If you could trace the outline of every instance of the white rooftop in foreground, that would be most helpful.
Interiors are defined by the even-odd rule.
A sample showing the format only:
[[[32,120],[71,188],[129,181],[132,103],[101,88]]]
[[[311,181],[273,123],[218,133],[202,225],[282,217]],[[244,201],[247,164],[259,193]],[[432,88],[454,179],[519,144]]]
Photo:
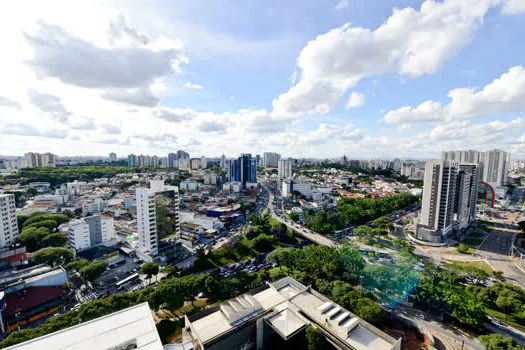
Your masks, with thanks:
[[[103,350],[122,347],[134,344],[137,346],[129,348],[152,350],[162,350],[163,347],[160,339],[149,307],[147,303],[143,303],[138,305],[59,331],[8,348],[6,349],[37,350],[49,349],[56,350]]]

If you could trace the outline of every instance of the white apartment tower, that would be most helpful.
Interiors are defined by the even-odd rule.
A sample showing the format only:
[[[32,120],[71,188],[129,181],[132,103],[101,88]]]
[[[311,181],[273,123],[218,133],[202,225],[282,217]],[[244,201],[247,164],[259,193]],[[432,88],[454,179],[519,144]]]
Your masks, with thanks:
[[[292,158],[287,158],[289,159],[280,159],[278,162],[278,175],[280,179],[284,179],[291,178],[292,176],[292,166],[293,162]]]
[[[278,166],[278,161],[280,160],[281,156],[280,154],[272,152],[265,152],[263,155],[263,166],[266,167],[273,167],[273,168]]]
[[[70,225],[68,230],[70,247],[78,251],[89,248],[96,245],[107,243],[116,243],[116,237],[114,227],[114,219],[109,217],[104,217],[96,215],[95,216],[91,216],[75,221]]]
[[[0,248],[8,247],[18,239],[19,234],[16,215],[15,198],[14,194],[0,194]]]
[[[417,238],[425,241],[437,243],[442,242],[444,237],[451,232],[453,221],[455,205],[456,183],[459,170],[459,163],[445,160],[431,160],[426,162],[425,167],[423,194],[421,213],[416,224],[416,234]]]
[[[136,188],[136,194],[137,216],[137,225],[139,244],[139,249],[143,252],[153,255],[158,255],[159,235],[157,224],[157,205],[162,205],[166,207],[170,215],[174,217],[175,226],[172,231],[175,232],[176,238],[180,238],[179,205],[179,194],[178,187],[174,186],[166,186],[163,180],[150,180],[150,188]]]
[[[483,174],[482,179],[489,184],[494,187],[502,186],[506,184],[508,175],[510,159],[510,154],[506,152],[499,150],[494,149],[483,153],[482,157],[483,167]]]

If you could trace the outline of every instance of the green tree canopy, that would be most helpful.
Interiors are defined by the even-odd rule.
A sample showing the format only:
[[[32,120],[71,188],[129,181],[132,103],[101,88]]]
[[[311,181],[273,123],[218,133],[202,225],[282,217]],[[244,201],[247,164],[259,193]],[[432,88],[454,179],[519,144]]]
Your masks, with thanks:
[[[159,271],[159,267],[156,263],[150,262],[146,262],[148,263],[144,263],[141,267],[141,272],[146,275],[149,280],[153,275],[157,275]]]
[[[95,261],[91,263],[81,268],[80,268],[79,272],[85,280],[92,281],[94,280],[98,277],[104,272],[108,265],[109,264],[105,261]]]
[[[66,264],[72,260],[75,254],[70,250],[65,248],[49,247],[47,248],[43,248],[34,253],[33,258],[34,262],[38,264],[47,264],[51,266],[63,265]]]
[[[487,350],[525,350],[525,348],[517,344],[513,338],[505,336],[501,334],[491,334],[487,335],[483,335],[479,337],[480,342],[484,345]]]
[[[49,229],[42,227],[40,228],[30,227],[28,228],[24,228],[20,234],[19,238],[22,244],[26,246],[27,251],[33,252],[39,249],[42,245],[42,241],[45,237],[49,235]]]

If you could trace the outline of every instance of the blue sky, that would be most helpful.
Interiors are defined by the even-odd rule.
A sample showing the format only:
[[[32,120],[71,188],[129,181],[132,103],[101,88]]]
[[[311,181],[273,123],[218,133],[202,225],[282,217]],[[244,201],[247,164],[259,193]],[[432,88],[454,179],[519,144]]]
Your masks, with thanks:
[[[164,155],[176,149],[187,149],[194,156],[234,156],[242,152],[260,153],[274,151],[293,157],[339,157],[345,154],[352,158],[437,157],[442,150],[465,148],[481,149],[500,148],[513,152],[515,158],[525,158],[525,50],[520,35],[525,32],[525,0],[363,1],[216,1],[87,1],[79,5],[57,0],[44,4],[33,1],[21,1],[9,11],[0,11],[0,38],[8,48],[0,60],[0,154],[21,154],[28,151],[49,151],[62,155],[104,155],[114,150],[120,157],[130,153]]]

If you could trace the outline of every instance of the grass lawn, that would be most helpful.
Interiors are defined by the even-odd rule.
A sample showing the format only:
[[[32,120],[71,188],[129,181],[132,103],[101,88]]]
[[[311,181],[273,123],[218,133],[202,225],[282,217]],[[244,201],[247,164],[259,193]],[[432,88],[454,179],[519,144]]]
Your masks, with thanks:
[[[460,267],[466,267],[475,268],[483,270],[489,274],[490,275],[492,275],[494,271],[486,262],[482,261],[475,261],[463,262],[453,261],[451,263]]]
[[[487,308],[486,307],[486,311],[489,316],[495,317],[499,319],[503,322],[505,322],[521,330],[521,331],[525,331],[525,318],[521,318],[518,313],[513,314],[509,315],[507,321],[505,321],[505,314],[499,311]]]
[[[476,247],[480,245],[481,244],[483,240],[478,238],[467,238],[463,240],[462,239],[461,243],[472,246]]]

